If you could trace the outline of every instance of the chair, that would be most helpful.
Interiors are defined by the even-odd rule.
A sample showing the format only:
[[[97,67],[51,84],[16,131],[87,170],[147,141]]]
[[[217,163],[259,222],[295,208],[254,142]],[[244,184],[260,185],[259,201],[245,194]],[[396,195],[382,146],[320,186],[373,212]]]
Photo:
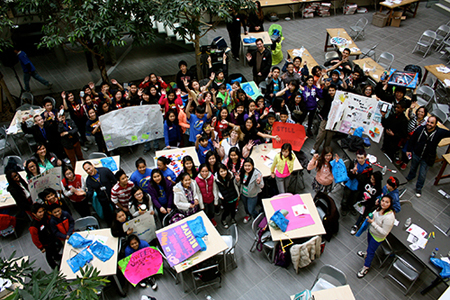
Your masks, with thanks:
[[[331,265],[324,265],[320,270],[316,277],[316,278],[311,287],[311,292],[313,292],[327,289],[346,285],[347,283],[346,275],[342,271]]]
[[[19,155],[19,156],[23,156],[22,155],[19,149],[15,143],[13,139],[12,142],[12,144],[8,142],[8,136],[6,133],[6,128],[4,127],[0,127],[0,151],[2,151],[2,156],[1,160],[3,161],[3,159],[7,150],[9,149],[13,151],[13,149],[12,145],[14,145],[15,149]]]
[[[79,231],[92,230],[100,229],[98,221],[95,217],[91,216],[87,216],[87,217],[76,219],[74,225],[74,231]]]
[[[366,57],[370,57],[374,60],[376,60],[375,51],[378,45],[378,43],[370,48],[364,48],[360,50],[362,54],[361,59]]]
[[[329,51],[331,52],[326,52],[325,55],[325,60],[326,62],[333,59],[339,59],[340,56],[339,55],[336,51]]]
[[[236,224],[232,224],[228,229],[229,235],[223,235],[221,236],[223,240],[224,240],[228,247],[225,251],[224,251],[218,254],[223,256],[224,271],[226,272],[228,263],[227,262],[227,256],[232,256],[233,262],[236,267],[237,267],[237,261],[236,257],[235,252],[236,245],[238,241],[238,231],[237,226]]]
[[[416,93],[417,99],[417,103],[421,106],[427,106],[435,97],[435,93],[433,89],[431,87],[427,86],[421,86],[417,89]]]
[[[52,102],[53,108],[54,109],[56,109],[56,101],[53,97],[47,96],[43,99],[43,101],[50,100]]]
[[[437,100],[434,100],[431,104],[431,108],[429,108],[429,110],[430,114],[435,115],[439,120],[443,125],[448,119],[449,117],[449,106],[446,104],[440,104],[435,101]]]
[[[404,295],[406,295],[419,277],[422,272],[425,268],[423,264],[415,259],[409,252],[406,252],[400,256],[396,255],[394,260],[384,276],[384,278],[389,277],[391,278],[401,286],[405,289]],[[412,283],[408,287],[392,274],[391,275],[390,271],[393,267],[397,272],[400,275],[406,279]]]
[[[194,290],[195,294],[198,294],[198,290],[202,288],[203,288],[217,284],[219,284],[219,289],[221,286],[221,280],[222,282],[221,274],[219,269],[219,265],[217,263],[215,264],[207,267],[192,271],[192,275],[194,287]]]
[[[365,37],[365,29],[368,23],[368,20],[365,18],[360,18],[356,23],[355,25],[351,26],[350,27],[351,30],[356,33],[356,36],[352,39],[355,41],[357,40],[359,36]]]
[[[254,241],[250,250],[250,252],[253,252],[256,247],[259,240],[260,239],[262,243],[262,250],[266,256],[269,261],[269,262],[273,263],[274,259],[275,251],[275,243],[271,238],[271,234],[269,229],[267,228],[265,232],[261,235],[261,238],[259,235],[259,231],[260,229],[258,225],[265,219],[265,217],[264,213],[260,213],[254,220],[252,224],[252,231],[254,235]],[[265,251],[270,249],[270,252]],[[267,218],[265,221],[266,221],[267,224]]]
[[[21,106],[25,103],[32,105],[33,105],[34,101],[34,95],[29,92],[24,92],[21,97],[21,102],[20,104]]]
[[[445,40],[449,37],[450,33],[450,26],[446,25],[441,25],[436,31],[436,37],[435,42],[437,45],[436,51],[438,51],[439,48]]]
[[[392,64],[394,60],[394,55],[388,52],[385,52],[381,53],[376,62],[386,70],[390,70]]]
[[[99,152],[91,152],[93,153],[89,154],[88,159],[93,159],[104,158],[108,157],[105,153]]]
[[[413,53],[418,49],[421,47],[425,49],[423,58],[424,57],[428,54],[428,53],[436,38],[436,32],[430,30],[426,30],[419,39],[415,47],[412,52]]]
[[[322,238],[330,241],[333,235],[338,232],[339,228],[339,213],[336,206],[335,202],[329,195],[319,192],[314,198],[314,203],[317,209],[322,221],[324,227],[327,233]]]
[[[9,160],[9,159],[13,159],[16,164],[23,170],[23,162],[21,157],[17,156],[6,156],[5,158],[4,156],[3,162],[3,166],[6,166]]]
[[[403,250],[407,250],[399,243],[398,242],[394,243],[395,239],[391,242],[389,242],[387,238],[381,243],[381,245],[380,246],[375,253],[375,254],[378,259],[380,263],[380,269],[384,265],[389,258]],[[381,251],[382,255],[379,255]]]

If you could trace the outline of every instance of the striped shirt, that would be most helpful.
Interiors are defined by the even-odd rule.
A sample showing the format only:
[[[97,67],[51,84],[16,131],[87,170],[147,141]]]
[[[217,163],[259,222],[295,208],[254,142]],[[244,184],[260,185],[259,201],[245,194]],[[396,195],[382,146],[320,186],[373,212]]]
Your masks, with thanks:
[[[111,190],[111,199],[114,204],[117,204],[119,201],[122,206],[123,206],[127,208],[129,207],[129,201],[131,197],[131,190],[134,186],[134,182],[128,181],[127,186],[124,188],[118,183],[117,182]]]

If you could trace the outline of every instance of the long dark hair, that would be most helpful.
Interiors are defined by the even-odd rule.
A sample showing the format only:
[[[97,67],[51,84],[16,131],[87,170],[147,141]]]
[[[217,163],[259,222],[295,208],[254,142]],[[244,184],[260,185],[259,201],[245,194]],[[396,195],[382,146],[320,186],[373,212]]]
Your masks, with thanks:
[[[49,162],[51,158],[51,157],[50,153],[47,148],[45,144],[41,143],[38,143],[36,146],[35,150],[35,154],[34,155],[37,161],[39,161],[40,160],[39,155],[37,152],[39,152],[37,151],[43,147],[45,147],[46,151],[45,160],[46,158]]]
[[[230,157],[230,153],[233,152],[235,152],[238,157],[235,168],[236,172],[240,172],[241,167],[242,169],[243,164],[243,162],[241,166],[242,157],[243,158],[239,148],[235,147],[231,147],[229,151],[228,156],[227,166],[230,171],[233,167],[233,163]]]
[[[245,185],[243,186],[248,186],[249,183],[253,175],[255,169],[254,164],[254,162],[252,158],[251,157],[247,157],[244,161],[244,164],[242,165],[245,165],[245,163],[250,163],[253,167],[252,171],[249,172],[247,179],[244,184],[245,170],[244,171],[240,178],[241,184]]]
[[[33,157],[32,157],[26,161],[25,165],[25,169],[27,176],[27,178],[31,178],[35,176],[35,175],[32,174],[30,170],[29,172],[29,167],[28,169],[30,163],[33,162],[36,166],[37,172],[39,176],[40,172],[40,169],[37,160]]]
[[[63,168],[63,174],[62,174],[64,178],[68,183],[68,180],[66,176],[66,171],[68,170],[72,171],[72,172],[74,175],[74,180],[75,178],[75,174],[74,170],[71,166],[65,165]]]
[[[205,161],[209,171],[214,174],[218,169],[218,166],[220,159],[216,153],[214,152],[216,151],[208,151],[205,158]],[[216,159],[216,161],[212,168],[211,167],[209,162],[209,158],[212,156],[214,156]]]
[[[9,185],[9,186],[13,185],[17,185],[17,184],[14,180],[12,176],[15,172],[20,178],[22,183],[23,179],[19,173],[20,172],[18,172],[14,170],[8,170],[6,173],[6,178]]]
[[[216,175],[219,181],[221,181],[225,183],[226,185],[233,177],[233,175],[229,172],[227,167],[223,164],[221,162],[218,166],[217,174]],[[220,174],[220,170],[222,169],[227,171],[227,174],[225,178],[223,178]]]
[[[329,153],[333,154],[331,147],[328,146],[324,148],[321,154],[318,159],[318,162],[316,167],[316,171],[320,171],[320,170],[323,166],[327,164],[327,163],[325,159],[325,155]],[[328,166],[330,169],[331,172],[331,165],[332,164],[328,163]]]
[[[153,169],[151,174],[150,183],[153,188],[155,188],[155,190],[159,190],[158,185],[153,179],[153,176],[156,172],[157,173],[161,176],[161,180],[160,185],[165,189],[163,190],[167,190],[166,180],[162,172],[157,168]]]
[[[178,117],[176,111],[172,109],[169,109],[166,114],[165,118],[165,122],[166,121],[168,126],[177,125],[178,125]],[[169,120],[170,113],[171,114],[173,113],[175,116],[175,120],[173,122]]]
[[[130,245],[131,241],[135,240],[139,243],[137,244],[140,244],[140,240],[138,236],[133,234],[132,233],[129,237],[128,235],[127,242],[127,246],[128,246],[132,247]]]
[[[385,211],[386,214],[387,212],[391,211],[395,213],[393,206],[393,204],[394,200],[393,200],[392,196],[388,195],[385,195],[381,197],[378,205],[376,210],[379,211],[381,211],[382,207],[381,209],[381,200],[382,198],[386,198],[390,199],[390,205]]]
[[[280,154],[280,158],[282,158],[283,154],[282,156],[282,151],[284,150],[288,150],[289,152],[288,158],[290,161],[293,160],[292,147],[290,143],[284,143],[281,148],[281,150],[279,154]]]
[[[186,169],[185,165],[188,161],[192,162],[192,176],[191,178],[195,179],[197,177],[198,173],[198,172],[192,157],[188,155],[188,156],[183,157],[182,162],[183,168],[182,173],[186,173],[189,174]],[[179,175],[178,177],[180,177]]]
[[[150,197],[140,186],[136,186],[136,185],[131,189],[130,194],[131,196],[130,201],[136,206],[138,205],[138,201],[137,200],[134,196],[136,192],[141,191],[142,191],[143,195],[143,201],[147,206],[149,209]]]

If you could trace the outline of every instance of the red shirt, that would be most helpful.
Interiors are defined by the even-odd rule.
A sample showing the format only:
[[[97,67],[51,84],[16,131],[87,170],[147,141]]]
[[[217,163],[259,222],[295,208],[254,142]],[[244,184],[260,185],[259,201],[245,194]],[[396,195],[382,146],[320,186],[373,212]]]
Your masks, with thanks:
[[[127,208],[128,208],[129,204],[129,201],[131,197],[131,190],[134,186],[134,182],[128,181],[127,186],[124,188],[118,183],[115,184],[111,191],[111,198],[112,202],[116,204],[119,202],[123,206]]]

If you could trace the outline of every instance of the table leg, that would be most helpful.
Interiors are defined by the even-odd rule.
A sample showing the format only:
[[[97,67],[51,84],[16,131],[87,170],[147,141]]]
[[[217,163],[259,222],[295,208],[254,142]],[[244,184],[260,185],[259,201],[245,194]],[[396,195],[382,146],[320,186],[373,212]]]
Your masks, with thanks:
[[[382,12],[383,8],[382,4],[381,6],[380,4],[380,12]]]
[[[393,9],[390,9],[387,23],[388,24],[390,25],[391,23],[393,11]]]
[[[326,39],[325,43],[324,52],[327,52],[328,47],[329,49],[328,42],[330,36],[328,32],[327,31]]]
[[[428,70],[426,69],[423,77],[421,83],[422,85],[424,83],[426,79],[428,74]]]
[[[180,281],[184,292],[187,293],[187,289],[185,285],[183,273],[182,271],[181,273],[177,273],[177,278],[179,275],[179,281]]]
[[[437,276],[430,285],[423,289],[420,293],[423,295],[424,295],[439,284],[439,283],[443,281],[442,280],[439,276]]]
[[[125,293],[121,284],[116,274],[114,275],[113,276],[114,280],[119,290],[119,293],[120,291],[122,297],[126,296],[126,293]]]
[[[450,176],[450,175],[443,175],[444,172],[447,165],[448,164],[446,160],[444,160],[441,168],[438,174],[435,179],[434,185],[438,185],[439,182],[441,178],[444,178]]]
[[[419,6],[419,2],[416,2],[416,6],[413,16],[414,19],[415,17]]]

